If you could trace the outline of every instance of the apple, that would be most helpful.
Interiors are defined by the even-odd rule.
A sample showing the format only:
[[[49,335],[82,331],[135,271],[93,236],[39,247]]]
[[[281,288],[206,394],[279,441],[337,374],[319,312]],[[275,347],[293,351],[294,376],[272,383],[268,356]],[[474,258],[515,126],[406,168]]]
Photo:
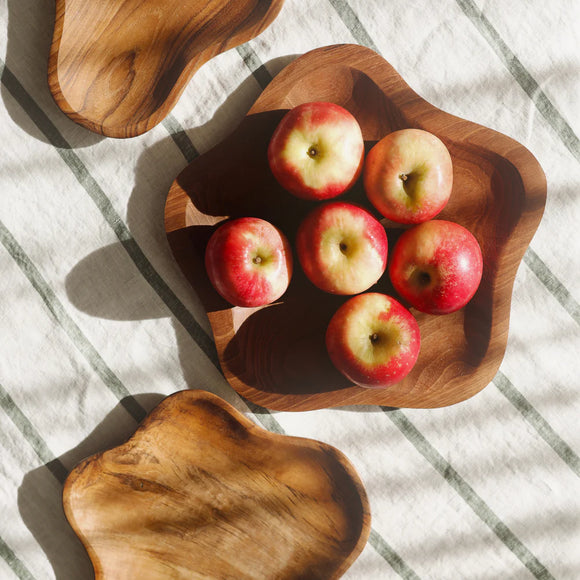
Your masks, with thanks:
[[[351,381],[359,386],[373,388],[387,387],[401,380],[411,371],[418,357],[420,346],[420,332],[418,324],[411,312],[393,298],[385,294],[370,292],[355,296],[346,301],[334,314],[327,328],[325,338],[328,354],[335,367]]]
[[[278,228],[263,219],[252,217],[242,217],[223,223],[212,235],[205,249],[205,265],[208,276],[216,291],[226,300],[235,306],[250,307],[262,306],[274,302],[285,292],[291,279],[293,264],[291,247],[287,238]]]
[[[340,201],[332,201],[319,205],[309,212],[300,224],[296,236],[296,251],[303,270],[310,281],[320,289],[333,294],[349,295],[363,292],[376,283],[386,270],[388,247],[387,235],[382,225],[370,212],[360,206]]]
[[[405,231],[396,242],[390,259],[389,274],[393,286],[400,296],[416,309],[429,314],[447,314],[458,310],[467,304],[476,292],[482,277],[483,262],[481,249],[476,239],[469,230],[457,223],[443,220],[433,220],[415,226]]]
[[[311,200],[325,200],[340,195],[352,186],[361,174],[364,160],[364,141],[359,124],[351,113],[339,105],[328,102],[310,102],[296,106],[286,113],[274,131],[268,146],[268,160],[272,173],[283,188],[300,198]]]
[[[452,192],[453,174],[452,161],[448,149],[438,137],[424,130],[409,128],[390,133],[373,146],[366,157],[363,173],[363,183],[368,199],[383,216],[398,223],[411,224],[421,223],[431,219],[441,211],[447,203]]]

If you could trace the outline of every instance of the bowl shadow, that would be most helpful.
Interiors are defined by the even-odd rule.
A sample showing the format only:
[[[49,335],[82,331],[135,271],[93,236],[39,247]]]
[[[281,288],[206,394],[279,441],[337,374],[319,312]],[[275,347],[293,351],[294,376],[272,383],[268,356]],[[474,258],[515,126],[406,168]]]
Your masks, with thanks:
[[[65,517],[62,502],[63,485],[71,469],[82,460],[102,450],[115,447],[128,439],[134,432],[137,426],[136,420],[127,412],[127,408],[141,408],[144,414],[150,412],[165,396],[154,392],[124,398],[79,445],[48,463],[26,474],[18,490],[18,506],[22,519],[46,555],[53,569],[56,580],[87,579],[94,578],[94,571],[87,552]]]
[[[94,145],[104,138],[87,130],[72,121],[59,109],[50,92],[48,82],[48,62],[55,19],[55,2],[48,0],[7,0],[8,15],[6,61],[2,74],[1,93],[5,107],[13,122],[32,137],[42,142],[57,145],[61,148],[81,148]]]

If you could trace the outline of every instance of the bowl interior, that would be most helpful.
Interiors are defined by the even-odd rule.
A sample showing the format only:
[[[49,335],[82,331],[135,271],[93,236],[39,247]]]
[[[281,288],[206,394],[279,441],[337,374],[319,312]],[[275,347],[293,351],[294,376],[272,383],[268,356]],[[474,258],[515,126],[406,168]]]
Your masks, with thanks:
[[[338,47],[333,59],[325,64],[306,55],[292,64],[268,87],[239,127],[222,143],[190,164],[173,183],[166,209],[166,229],[175,257],[203,301],[212,325],[222,367],[231,385],[255,402],[271,408],[300,409],[352,404],[376,404],[405,407],[428,407],[448,405],[474,395],[493,378],[506,348],[512,280],[543,209],[541,170],[531,155],[520,145],[498,133],[435,109],[415,94],[383,59],[364,48],[361,62],[361,47]],[[362,389],[351,384],[334,369],[324,349],[324,332],[332,315],[347,298],[322,293],[306,279],[297,262],[288,292],[275,304],[257,309],[230,307],[212,288],[204,272],[203,255],[208,238],[223,219],[247,215],[261,217],[277,225],[293,243],[299,222],[316,203],[299,200],[281,188],[269,171],[266,152],[270,137],[285,112],[295,105],[314,100],[332,101],[348,109],[360,122],[367,151],[388,132],[407,127],[423,128],[439,136],[450,150],[454,167],[453,195],[439,218],[458,222],[473,233],[482,247],[484,263],[483,281],[471,302],[463,310],[444,316],[425,315],[412,309],[421,329],[422,347],[416,366],[403,381],[386,389]],[[359,203],[381,218],[367,201],[361,180],[339,199]],[[524,150],[523,160],[535,170],[539,184],[533,192],[522,176],[522,163],[511,154]],[[397,296],[386,273],[371,290]],[[392,249],[402,227],[383,220]],[[355,54],[354,64],[348,64],[348,54]],[[373,66],[363,67],[369,58]]]
[[[270,433],[259,427],[218,397],[204,391],[181,391],[161,401],[126,443],[87,458],[72,470],[65,483],[63,501],[66,516],[87,549],[93,563],[97,580],[188,578],[338,578],[352,564],[368,540],[370,515],[365,489],[350,462],[337,449],[317,441]]]

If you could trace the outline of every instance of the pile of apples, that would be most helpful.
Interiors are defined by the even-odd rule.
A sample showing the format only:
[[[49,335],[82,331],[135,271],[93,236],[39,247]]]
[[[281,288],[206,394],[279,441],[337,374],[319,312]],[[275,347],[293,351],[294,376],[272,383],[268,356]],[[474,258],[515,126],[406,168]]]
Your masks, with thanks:
[[[388,241],[385,229],[375,216],[359,205],[333,199],[349,190],[362,175],[366,196],[378,213],[389,220],[409,226],[394,244],[389,261],[388,272],[392,285],[401,299],[419,311],[436,315],[451,313],[465,306],[476,292],[482,277],[482,254],[477,240],[466,228],[454,222],[433,219],[447,203],[452,192],[453,172],[451,156],[441,139],[426,131],[412,128],[391,132],[376,143],[366,156],[361,128],[354,116],[341,106],[327,102],[310,102],[298,106],[287,112],[273,133],[268,148],[268,162],[273,175],[283,188],[299,198],[318,202],[299,225],[294,246],[300,264],[309,281],[324,292],[352,297],[340,306],[329,322],[325,337],[328,354],[336,368],[355,384],[365,387],[383,388],[402,380],[413,368],[420,350],[419,326],[413,314],[395,298],[379,292],[367,292],[387,271]],[[278,300],[288,288],[293,270],[292,247],[284,233],[267,221],[253,217],[242,217],[226,222],[215,231],[206,247],[205,264],[210,281],[219,294],[233,305],[244,307],[262,306]]]

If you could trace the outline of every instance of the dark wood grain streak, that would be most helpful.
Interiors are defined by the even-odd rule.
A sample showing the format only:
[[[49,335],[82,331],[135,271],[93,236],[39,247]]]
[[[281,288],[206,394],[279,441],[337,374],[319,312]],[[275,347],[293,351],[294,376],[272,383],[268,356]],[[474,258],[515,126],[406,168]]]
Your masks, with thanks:
[[[78,123],[95,132],[111,137],[123,138],[136,136],[152,128],[166,116],[176,103],[191,77],[208,60],[257,36],[275,19],[283,4],[283,0],[134,0],[57,0],[55,25],[49,61],[49,84],[55,100],[64,113]]]
[[[336,406],[376,404],[397,407],[437,407],[454,404],[475,395],[491,381],[500,365],[507,342],[512,287],[519,263],[540,221],[546,200],[546,180],[540,165],[525,147],[500,133],[443,112],[419,97],[381,56],[363,46],[343,45],[320,48],[299,58],[281,72],[263,92],[239,127],[223,142],[191,163],[174,181],[166,200],[165,223],[168,239],[177,262],[204,304],[212,327],[223,371],[231,385],[243,396],[266,408],[296,411]],[[217,224],[227,217],[252,215],[272,221],[293,241],[298,223],[313,204],[295,199],[278,186],[268,168],[266,156],[267,143],[284,112],[301,103],[316,100],[328,100],[348,108],[360,122],[367,150],[389,132],[406,127],[419,127],[438,135],[450,149],[454,167],[454,183],[450,202],[438,217],[461,223],[475,235],[483,249],[484,269],[482,284],[472,301],[459,312],[443,316],[430,316],[413,311],[420,325],[422,345],[416,367],[403,381],[386,389],[364,389],[350,384],[333,369],[324,348],[324,332],[333,312],[345,299],[324,294],[308,283],[298,266],[287,293],[274,305],[255,310],[232,307],[219,298],[209,283],[203,267],[204,244]],[[369,206],[360,181],[344,198]],[[385,222],[391,249],[401,230]],[[373,289],[394,294],[386,274]]]
[[[312,440],[273,434],[261,429],[217,396],[201,391],[183,391],[166,398],[143,422],[132,438],[123,445],[88,458],[76,467],[67,478],[63,498],[66,516],[87,549],[95,569],[96,580],[227,579],[330,579],[340,577],[359,555],[370,533],[370,516],[366,493],[358,476],[345,456],[335,448]]]

